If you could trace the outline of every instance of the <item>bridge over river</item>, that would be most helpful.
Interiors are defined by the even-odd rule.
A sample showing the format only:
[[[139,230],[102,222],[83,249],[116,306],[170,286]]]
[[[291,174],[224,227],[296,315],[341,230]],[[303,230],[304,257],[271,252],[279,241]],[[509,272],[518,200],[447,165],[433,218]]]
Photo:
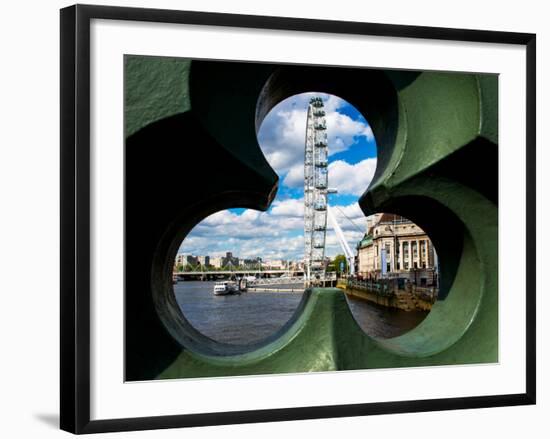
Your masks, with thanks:
[[[197,271],[177,272],[173,272],[174,279],[179,280],[218,280],[229,279],[233,277],[244,277],[269,278],[278,278],[283,276],[289,278],[303,278],[304,274],[304,270],[264,270],[260,271],[256,270],[222,270],[218,271]]]

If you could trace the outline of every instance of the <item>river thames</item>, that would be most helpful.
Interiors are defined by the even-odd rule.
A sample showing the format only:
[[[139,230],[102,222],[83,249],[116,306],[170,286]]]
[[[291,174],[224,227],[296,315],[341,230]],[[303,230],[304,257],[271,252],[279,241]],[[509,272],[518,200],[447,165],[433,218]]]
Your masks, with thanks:
[[[219,342],[241,345],[249,344],[263,340],[276,332],[292,317],[302,298],[304,292],[247,292],[237,295],[215,296],[213,292],[214,282],[186,281],[179,282],[173,286],[175,297],[186,319],[198,330],[205,335]],[[358,299],[346,298],[351,310],[360,327],[369,335],[380,338],[388,338],[403,334],[418,325],[429,312],[417,311],[406,311],[388,308]]]

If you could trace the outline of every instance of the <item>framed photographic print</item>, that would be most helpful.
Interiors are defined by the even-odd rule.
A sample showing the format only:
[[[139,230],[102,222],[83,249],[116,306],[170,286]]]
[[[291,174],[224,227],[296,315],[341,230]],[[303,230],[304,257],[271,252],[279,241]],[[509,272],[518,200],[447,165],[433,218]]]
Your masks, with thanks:
[[[76,433],[84,433],[529,404],[535,404],[535,38],[532,34],[193,12],[77,5],[61,10],[61,428]]]

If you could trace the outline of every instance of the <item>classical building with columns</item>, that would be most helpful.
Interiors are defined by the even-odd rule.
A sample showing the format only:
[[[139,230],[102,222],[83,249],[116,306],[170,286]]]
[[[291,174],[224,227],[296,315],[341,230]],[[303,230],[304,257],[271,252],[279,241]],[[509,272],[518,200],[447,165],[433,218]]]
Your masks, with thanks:
[[[369,218],[367,222],[367,232],[357,246],[357,275],[366,278],[378,278],[382,277],[399,278],[405,278],[423,285],[430,285],[434,283],[434,276],[437,270],[437,256],[428,235],[418,226],[408,219],[397,215],[384,213],[375,215]]]

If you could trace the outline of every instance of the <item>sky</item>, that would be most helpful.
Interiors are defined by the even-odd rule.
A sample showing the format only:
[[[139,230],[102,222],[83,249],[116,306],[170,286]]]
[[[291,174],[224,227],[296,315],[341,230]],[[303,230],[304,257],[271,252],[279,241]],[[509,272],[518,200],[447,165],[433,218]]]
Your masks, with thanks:
[[[218,212],[206,218],[193,229],[180,245],[179,253],[198,255],[221,256],[230,251],[238,258],[250,258],[261,257],[264,261],[273,259],[302,260],[304,255],[303,218],[304,149],[307,108],[311,97],[320,96],[323,100],[326,113],[329,158],[328,173],[329,188],[337,188],[338,194],[329,195],[329,204],[352,249],[363,236],[366,226],[366,219],[356,202],[370,183],[376,168],[376,143],[371,129],[364,117],[350,104],[336,96],[319,93],[305,93],[290,97],[273,108],[265,118],[258,133],[259,144],[267,160],[280,177],[278,192],[268,211],[262,212],[250,209],[231,209]],[[326,255],[330,257],[343,253],[329,220],[327,226]]]

